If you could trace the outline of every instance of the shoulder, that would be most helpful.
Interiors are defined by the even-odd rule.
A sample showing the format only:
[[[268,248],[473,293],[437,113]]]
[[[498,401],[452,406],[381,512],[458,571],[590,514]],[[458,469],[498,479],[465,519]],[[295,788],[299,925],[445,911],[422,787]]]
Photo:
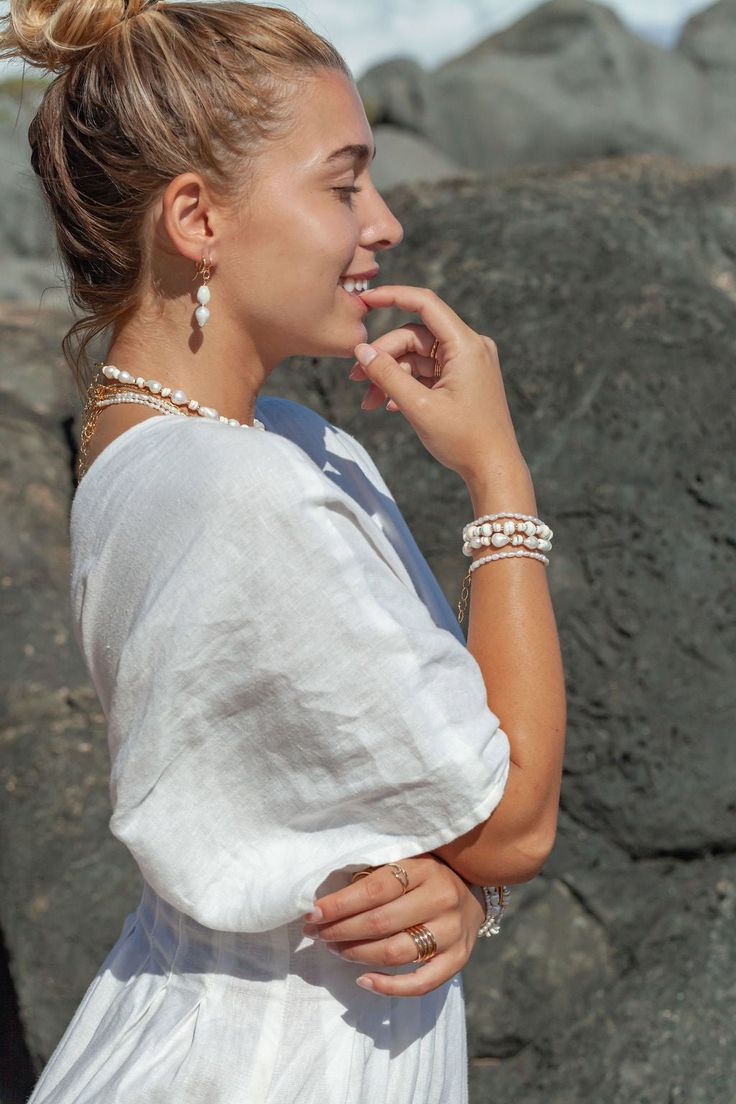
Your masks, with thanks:
[[[345,455],[358,462],[371,479],[383,489],[388,491],[373,458],[361,441],[342,427],[332,422],[314,410],[296,401],[275,396],[259,397],[257,406],[263,418],[291,440],[301,445],[314,456],[321,456],[326,446],[338,443]]]

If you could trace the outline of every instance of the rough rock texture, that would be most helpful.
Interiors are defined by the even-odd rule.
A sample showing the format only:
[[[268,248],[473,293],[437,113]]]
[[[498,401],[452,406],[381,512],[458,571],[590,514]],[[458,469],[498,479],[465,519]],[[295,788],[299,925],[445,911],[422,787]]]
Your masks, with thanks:
[[[733,369],[736,341],[736,168],[690,168],[666,159],[643,157],[495,177],[398,187],[387,199],[406,230],[401,248],[382,256],[382,280],[431,286],[473,327],[497,340],[513,421],[534,478],[540,512],[556,531],[549,576],[561,634],[569,697],[568,741],[556,848],[541,876],[514,888],[501,935],[480,942],[466,971],[473,1101],[523,1100],[525,1104],[732,1104],[736,1076],[734,923],[736,903],[733,706],[734,570]],[[66,535],[79,404],[58,352],[66,317],[8,304],[0,313],[0,387],[4,404],[0,495],[6,527],[2,551],[2,743],[0,747],[0,914],[26,1042],[37,1068],[55,1043],[139,894],[138,876],[124,849],[108,834],[107,758],[101,713],[73,640],[68,616]],[[467,494],[457,476],[433,462],[400,414],[358,409],[363,387],[346,380],[350,361],[294,358],[278,367],[264,391],[305,402],[361,439],[373,454],[453,605],[464,569],[455,536],[469,516]],[[380,310],[367,316],[371,338],[414,316]]]
[[[405,57],[373,66],[358,82],[370,122],[399,126],[421,135],[456,163],[468,168],[490,172],[522,165],[562,164],[577,159],[645,152],[669,154],[697,162],[720,163],[733,160],[736,153],[736,0],[725,0],[698,14],[685,27],[679,47],[671,52],[648,42],[629,30],[609,7],[586,0],[549,0],[517,22],[432,71]]]

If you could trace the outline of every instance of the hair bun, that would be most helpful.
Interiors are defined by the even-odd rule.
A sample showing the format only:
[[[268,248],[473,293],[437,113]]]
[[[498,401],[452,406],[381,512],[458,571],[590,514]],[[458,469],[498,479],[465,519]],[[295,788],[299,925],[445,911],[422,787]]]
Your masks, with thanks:
[[[0,18],[0,58],[21,58],[33,66],[52,72],[60,72],[79,59],[102,39],[108,31],[125,19],[137,15],[156,0],[10,0],[9,13]]]

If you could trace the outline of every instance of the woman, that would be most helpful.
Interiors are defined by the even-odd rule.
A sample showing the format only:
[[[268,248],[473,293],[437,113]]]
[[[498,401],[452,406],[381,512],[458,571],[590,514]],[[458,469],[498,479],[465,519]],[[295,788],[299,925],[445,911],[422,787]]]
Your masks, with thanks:
[[[486,913],[483,886],[528,881],[539,872],[554,843],[565,726],[563,673],[542,550],[550,547],[507,408],[496,348],[427,288],[352,285],[377,273],[376,257],[400,243],[403,230],[371,183],[372,135],[349,69],[333,47],[286,10],[239,3],[139,3],[12,0],[0,37],[0,56],[19,56],[56,73],[29,131],[33,167],[41,180],[76,303],[87,312],[65,337],[64,352],[80,379],[86,346],[105,329],[112,339],[88,389],[81,438],[80,479],[71,515],[71,596],[76,636],[106,715],[111,759],[112,832],[128,846],[144,877],[143,893],[36,1085],[31,1104],[392,1102],[454,1104],[468,1099],[461,975]],[[464,478],[475,515],[524,516],[468,533],[464,551],[474,558],[468,644],[372,459],[355,439],[299,403],[258,394],[274,366],[292,355],[359,357],[350,378],[369,382],[362,408],[400,410],[435,459]],[[393,305],[422,317],[366,344],[365,313]]]

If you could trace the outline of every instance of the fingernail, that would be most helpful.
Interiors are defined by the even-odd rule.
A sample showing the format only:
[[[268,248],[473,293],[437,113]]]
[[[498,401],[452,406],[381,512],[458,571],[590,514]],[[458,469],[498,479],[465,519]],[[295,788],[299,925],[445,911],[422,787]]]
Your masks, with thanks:
[[[309,912],[305,915],[305,919],[309,921],[319,921],[323,919],[323,912],[319,907],[315,907]]]
[[[377,355],[377,350],[368,344],[364,343],[360,343],[354,350],[357,358],[361,365],[368,365]]]
[[[374,990],[374,985],[371,979],[365,976],[361,976],[356,979],[356,984],[365,989],[370,990]]]
[[[340,951],[334,946],[326,942],[325,947],[330,953],[339,957],[342,957]]]
[[[361,405],[360,403],[362,409],[367,409],[368,407],[367,406],[368,398],[367,396],[361,401]]]
[[[352,368],[349,374],[349,379],[354,380],[361,378],[363,374],[360,370],[359,366],[356,363]]]

